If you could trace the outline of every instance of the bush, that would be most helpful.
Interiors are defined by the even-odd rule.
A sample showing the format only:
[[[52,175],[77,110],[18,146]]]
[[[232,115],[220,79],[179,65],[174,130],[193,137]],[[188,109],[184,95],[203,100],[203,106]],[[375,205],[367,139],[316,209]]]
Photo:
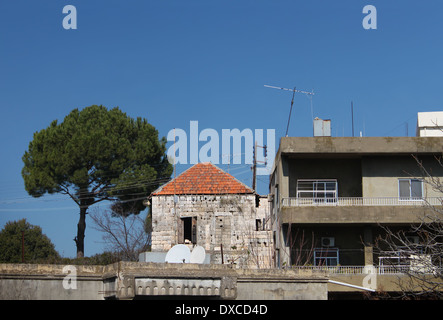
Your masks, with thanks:
[[[18,263],[22,262],[22,236],[24,236],[24,263],[40,263],[48,259],[52,260],[61,258],[55,249],[54,245],[47,236],[42,233],[42,229],[38,226],[32,225],[26,221],[26,218],[21,220],[12,222],[7,222],[2,231],[0,231],[0,263]]]

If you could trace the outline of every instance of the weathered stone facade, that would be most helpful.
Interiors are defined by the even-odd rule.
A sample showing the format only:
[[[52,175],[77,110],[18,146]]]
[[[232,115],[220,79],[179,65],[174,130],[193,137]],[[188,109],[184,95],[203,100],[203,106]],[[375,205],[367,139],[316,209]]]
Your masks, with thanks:
[[[230,264],[243,267],[269,268],[274,266],[272,233],[269,221],[269,208],[267,198],[258,196],[255,191],[211,163],[198,163],[155,191],[150,196],[150,209],[152,216],[152,241],[151,248],[153,252],[166,252],[177,244],[185,244],[192,250],[194,246],[202,246],[210,257],[210,264]]]
[[[151,197],[152,227],[152,251],[167,251],[177,244],[182,243],[188,245],[191,250],[194,245],[201,245],[211,257],[211,263],[220,264],[233,264],[237,266],[244,266],[264,268],[273,267],[273,242],[268,219],[269,213],[267,198],[249,194],[199,195],[160,195]]]

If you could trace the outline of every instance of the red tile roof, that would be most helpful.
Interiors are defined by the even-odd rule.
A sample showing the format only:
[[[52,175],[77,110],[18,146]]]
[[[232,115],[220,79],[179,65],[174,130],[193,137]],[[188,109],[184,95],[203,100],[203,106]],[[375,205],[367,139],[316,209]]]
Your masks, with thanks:
[[[187,195],[210,194],[251,194],[255,192],[252,189],[240,182],[231,175],[225,172],[209,162],[205,163],[199,163],[193,166],[181,174],[152,193],[152,195]]]

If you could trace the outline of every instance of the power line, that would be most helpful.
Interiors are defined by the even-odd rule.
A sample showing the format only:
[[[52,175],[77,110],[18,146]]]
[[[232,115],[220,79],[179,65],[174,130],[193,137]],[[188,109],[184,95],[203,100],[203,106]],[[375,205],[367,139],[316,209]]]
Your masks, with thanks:
[[[170,180],[170,178],[163,178],[161,179],[152,180],[148,182],[142,182],[138,181],[128,185],[120,187],[116,187],[110,186],[106,188],[101,191],[103,193],[111,191],[114,192],[131,191],[129,190],[137,189],[150,186],[164,183]],[[61,199],[55,198],[48,199],[44,198],[35,198],[31,196],[25,197],[11,199],[1,200],[0,204],[8,205],[13,204],[30,202],[32,201],[53,202],[70,200],[70,198],[64,197]],[[98,198],[96,194],[92,194],[89,190],[84,192],[78,192],[73,195],[80,197],[83,195],[89,195],[85,197],[81,199],[86,200]],[[145,192],[139,192],[135,193],[126,193],[120,194],[117,196],[127,196],[134,195],[145,194]],[[61,196],[66,194],[63,192],[61,192],[56,195],[52,196]]]

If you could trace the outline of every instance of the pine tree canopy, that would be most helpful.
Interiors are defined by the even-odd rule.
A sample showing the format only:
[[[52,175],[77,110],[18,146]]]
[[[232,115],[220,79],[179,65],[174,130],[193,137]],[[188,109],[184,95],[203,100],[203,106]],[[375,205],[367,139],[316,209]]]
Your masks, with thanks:
[[[109,110],[103,106],[92,105],[81,110],[75,109],[68,114],[60,124],[55,119],[47,128],[35,133],[22,159],[24,163],[22,174],[27,192],[34,197],[39,197],[45,194],[61,193],[69,196],[80,208],[80,216],[85,215],[88,207],[103,200],[119,201],[121,205],[127,206],[135,215],[144,209],[143,200],[154,190],[170,178],[172,167],[165,154],[166,148],[166,138],[159,139],[157,130],[143,118],[134,119],[128,116],[117,107]],[[79,242],[84,235],[80,232],[76,237],[78,256],[82,256],[83,252],[79,253]],[[79,221],[79,230],[84,227],[84,221]]]

